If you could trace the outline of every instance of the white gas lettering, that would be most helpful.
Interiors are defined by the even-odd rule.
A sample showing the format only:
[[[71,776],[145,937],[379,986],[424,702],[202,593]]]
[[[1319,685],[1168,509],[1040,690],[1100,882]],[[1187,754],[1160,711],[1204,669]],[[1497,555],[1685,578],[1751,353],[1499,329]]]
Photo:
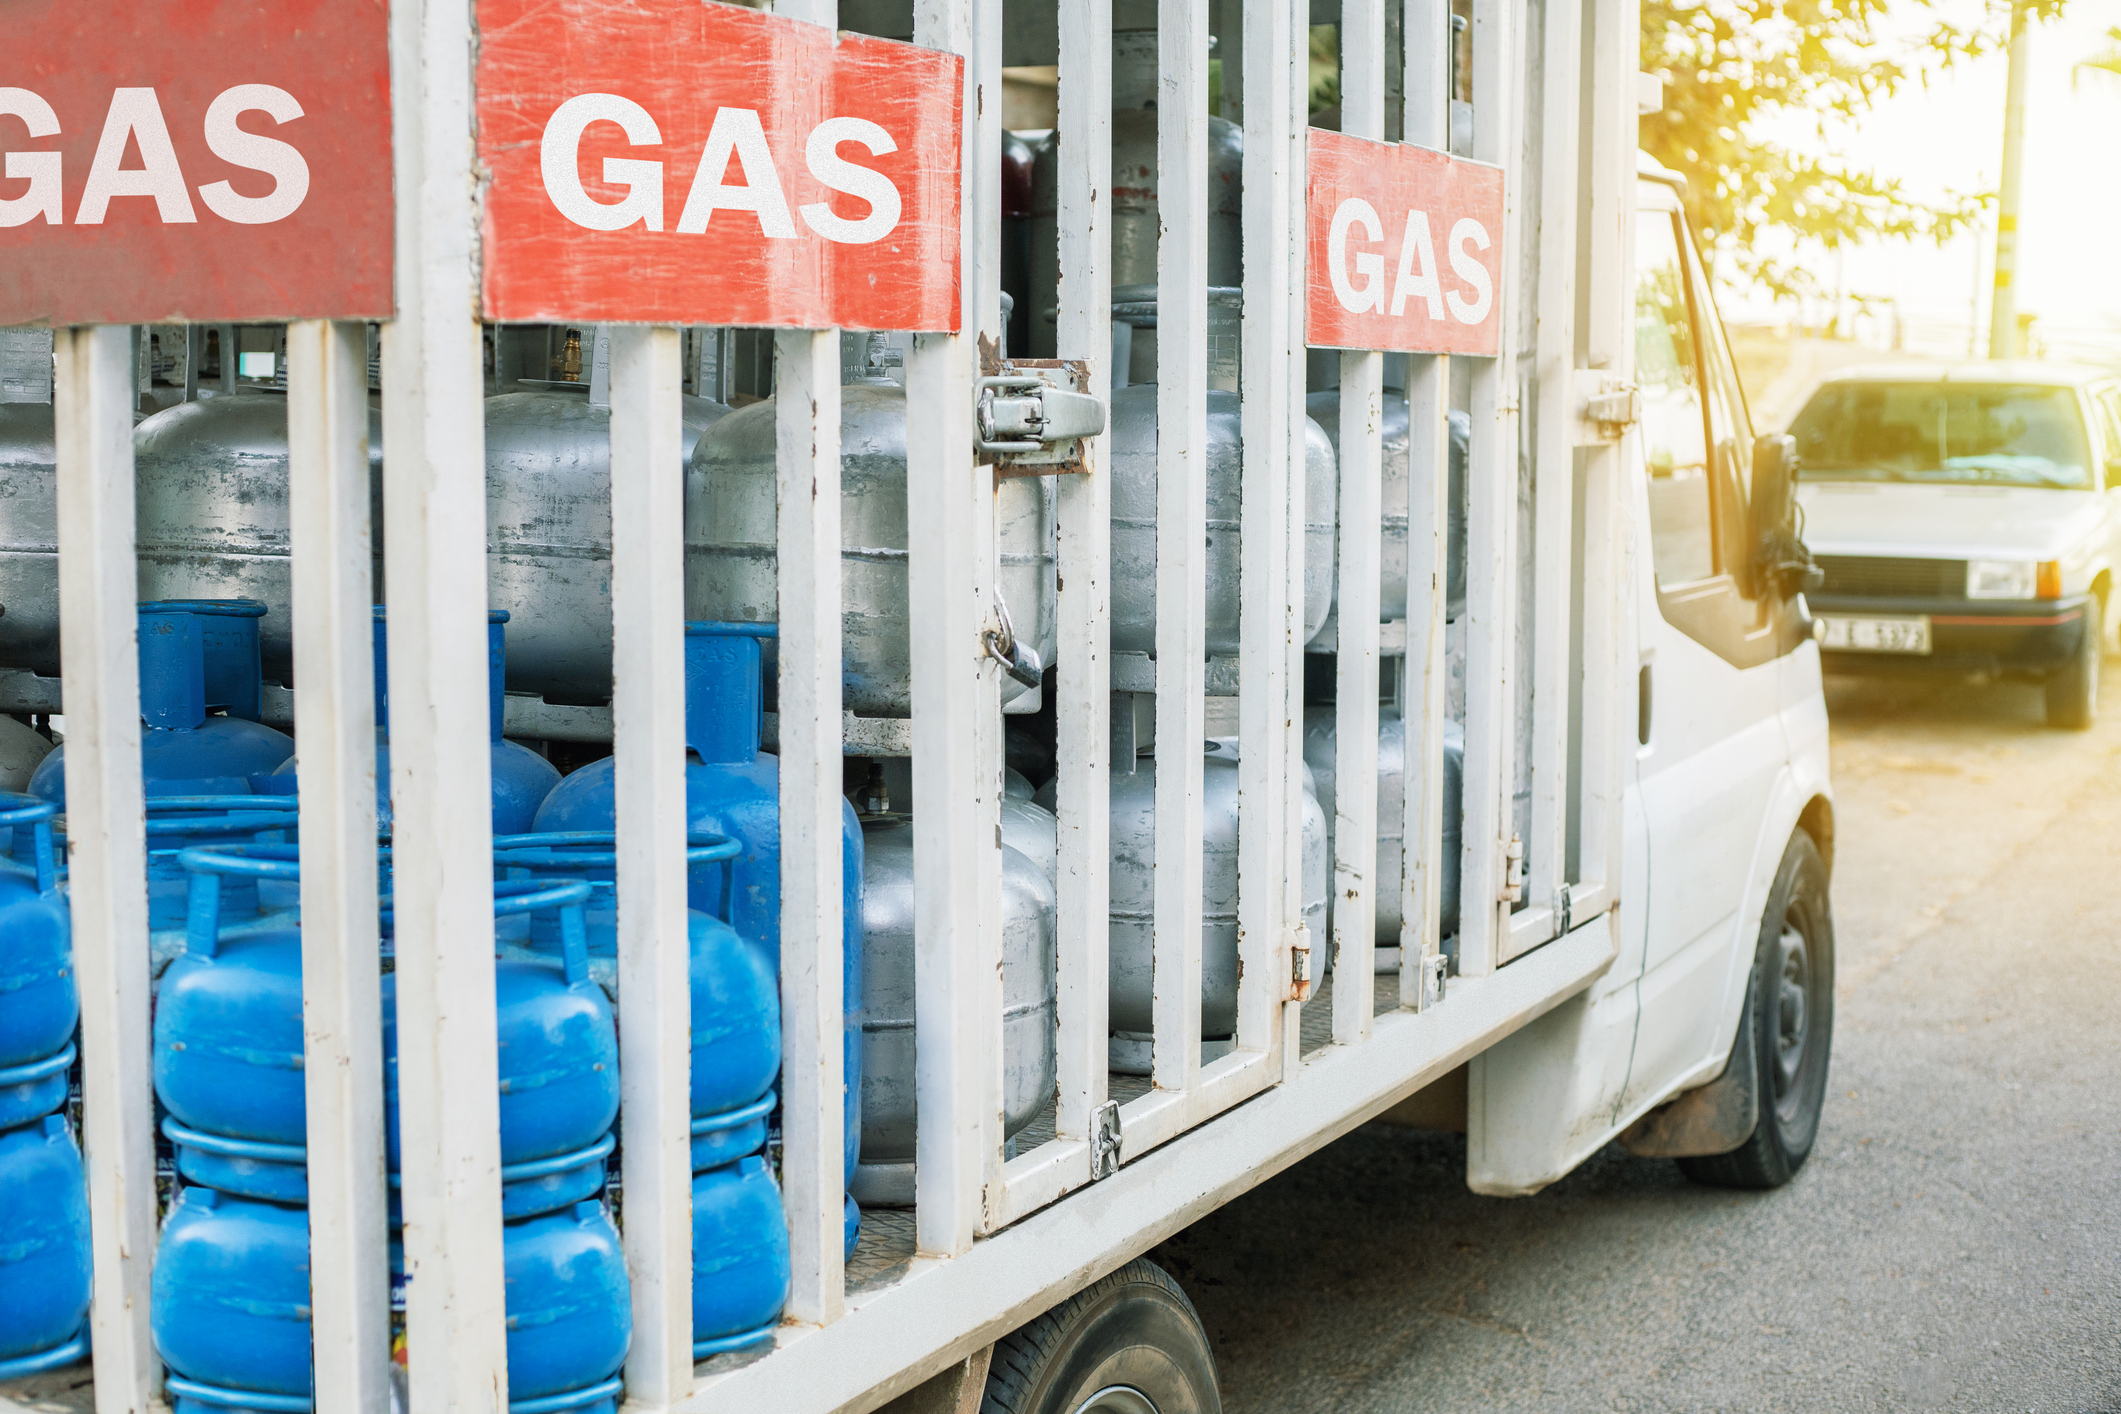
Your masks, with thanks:
[[[1492,288],[1489,274],[1476,258],[1466,252],[1465,245],[1470,241],[1478,251],[1488,249],[1491,241],[1483,225],[1472,218],[1462,218],[1454,224],[1448,242],[1448,254],[1453,271],[1474,293],[1473,299],[1467,300],[1455,289],[1445,297],[1453,316],[1466,325],[1477,325],[1486,318],[1492,303]]]
[[[1384,237],[1382,222],[1374,207],[1360,197],[1349,197],[1337,208],[1329,230],[1327,256],[1329,278],[1336,297],[1345,310],[1358,314],[1383,308],[1385,298],[1383,256],[1377,251],[1357,252],[1353,261],[1355,273],[1367,277],[1359,288],[1349,278],[1347,245],[1351,226],[1360,224],[1368,241],[1381,242]]]
[[[276,184],[271,192],[258,198],[240,195],[226,179],[198,188],[201,198],[212,212],[233,224],[268,224],[284,219],[300,207],[309,189],[310,174],[305,158],[292,144],[242,130],[236,118],[246,111],[263,111],[278,124],[304,117],[300,103],[284,90],[264,83],[233,86],[219,94],[208,107],[204,121],[204,137],[209,150],[226,162],[272,176]]]
[[[103,224],[111,198],[145,196],[154,198],[162,223],[196,223],[197,217],[153,87],[116,88],[75,216],[74,224]],[[137,141],[144,165],[133,170],[121,167],[129,137]]]
[[[902,214],[899,190],[882,173],[848,162],[837,155],[842,142],[859,142],[875,157],[897,151],[897,144],[881,126],[862,118],[841,116],[823,121],[813,130],[806,145],[806,163],[812,176],[828,188],[869,202],[870,214],[856,221],[840,217],[823,201],[799,208],[805,223],[831,241],[852,244],[874,243],[895,228]]]
[[[566,100],[548,121],[541,139],[541,166],[543,183],[551,203],[571,222],[591,230],[617,231],[639,222],[649,231],[663,230],[663,166],[660,162],[606,157],[602,171],[604,182],[628,186],[628,196],[617,202],[599,202],[588,195],[579,178],[578,153],[583,133],[590,124],[601,121],[618,124],[632,146],[660,145],[662,139],[653,118],[639,104],[618,95],[591,92]]]
[[[714,211],[727,209],[754,212],[764,237],[779,239],[796,238],[796,230],[756,109],[725,107],[718,109],[676,230],[683,234],[703,234]],[[722,181],[733,154],[742,170],[745,185],[731,187]]]
[[[61,154],[53,151],[7,152],[4,173],[9,179],[28,179],[29,187],[22,196],[0,200],[0,229],[22,225],[42,214],[47,224],[62,224]],[[21,119],[32,139],[58,135],[61,129],[54,110],[40,95],[22,88],[0,87],[0,115]]]

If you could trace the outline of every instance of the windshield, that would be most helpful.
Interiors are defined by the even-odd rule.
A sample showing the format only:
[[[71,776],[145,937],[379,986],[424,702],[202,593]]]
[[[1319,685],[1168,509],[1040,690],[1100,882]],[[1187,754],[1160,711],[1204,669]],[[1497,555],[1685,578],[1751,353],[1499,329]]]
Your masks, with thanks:
[[[1848,382],[1820,388],[1791,425],[1801,461],[1801,477],[1810,480],[1877,480],[1970,485],[2014,485],[2074,489],[2092,489],[2089,451],[2074,391],[2066,387],[1998,384]]]

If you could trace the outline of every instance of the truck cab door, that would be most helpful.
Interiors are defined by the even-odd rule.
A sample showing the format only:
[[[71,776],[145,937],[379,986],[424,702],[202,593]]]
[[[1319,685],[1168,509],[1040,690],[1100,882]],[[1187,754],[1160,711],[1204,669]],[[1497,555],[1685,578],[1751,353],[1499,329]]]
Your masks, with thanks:
[[[1640,433],[1645,475],[1638,483],[1651,546],[1651,572],[1638,577],[1643,706],[1637,766],[1648,846],[1646,927],[1640,966],[1638,1034],[1627,1085],[1628,1103],[1667,1092],[1727,1050],[1736,1013],[1731,988],[1742,988],[1759,902],[1751,885],[1761,871],[1762,829],[1771,795],[1787,762],[1776,594],[1768,585],[1754,585],[1746,513],[1753,437],[1705,280],[1686,236],[1675,193],[1645,185],[1636,238],[1636,372],[1644,403]]]

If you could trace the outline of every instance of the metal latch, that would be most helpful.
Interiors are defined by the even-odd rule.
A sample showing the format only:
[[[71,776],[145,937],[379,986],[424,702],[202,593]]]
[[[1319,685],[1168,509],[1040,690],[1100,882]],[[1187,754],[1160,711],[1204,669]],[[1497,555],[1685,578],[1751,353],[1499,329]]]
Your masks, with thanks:
[[[1446,976],[1449,959],[1442,953],[1425,953],[1420,955],[1420,982],[1415,1009],[1421,1012],[1441,1003],[1445,996]]]
[[[1117,1101],[1107,1100],[1092,1113],[1090,1129],[1091,1161],[1091,1180],[1096,1181],[1115,1175],[1120,1165],[1122,1137],[1120,1109]]]
[[[1556,936],[1562,936],[1571,931],[1573,925],[1571,888],[1569,884],[1563,883],[1557,887],[1554,913],[1557,919]]]
[[[1522,900],[1524,877],[1524,850],[1521,837],[1512,835],[1504,847],[1503,857],[1504,869],[1504,882],[1499,893],[1499,902],[1514,904]]]
[[[1307,925],[1300,925],[1291,933],[1292,986],[1290,1000],[1302,1002],[1309,999],[1312,989],[1313,977],[1311,933]]]
[[[1641,420],[1642,398],[1638,387],[1605,370],[1584,368],[1575,370],[1575,392],[1581,420],[1575,445],[1603,445],[1617,441],[1628,429]]]
[[[1105,404],[1087,391],[1088,367],[1080,360],[1002,363],[994,373],[979,379],[975,414],[977,447],[983,461],[995,463],[1007,475],[1040,475],[1082,470],[1081,439],[1104,432],[1108,418]]]

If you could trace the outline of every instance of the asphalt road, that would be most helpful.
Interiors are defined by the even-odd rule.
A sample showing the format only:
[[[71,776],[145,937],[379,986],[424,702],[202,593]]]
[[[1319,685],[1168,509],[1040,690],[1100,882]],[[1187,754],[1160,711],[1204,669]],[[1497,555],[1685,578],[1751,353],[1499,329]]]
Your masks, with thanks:
[[[1833,1068],[1821,1135],[1809,1164],[1785,1190],[1757,1195],[1692,1187],[1670,1162],[1637,1159],[1612,1146],[1546,1192],[1528,1199],[1484,1199],[1465,1190],[1463,1138],[1368,1126],[1192,1227],[1156,1253],[1192,1294],[1215,1342],[1229,1414],[1538,1410],[2121,1410],[2121,864],[2121,665],[2108,664],[2103,721],[2084,735],[2045,729],[2037,688],[1830,683],[1839,844],[1833,888],[1840,965]]]

